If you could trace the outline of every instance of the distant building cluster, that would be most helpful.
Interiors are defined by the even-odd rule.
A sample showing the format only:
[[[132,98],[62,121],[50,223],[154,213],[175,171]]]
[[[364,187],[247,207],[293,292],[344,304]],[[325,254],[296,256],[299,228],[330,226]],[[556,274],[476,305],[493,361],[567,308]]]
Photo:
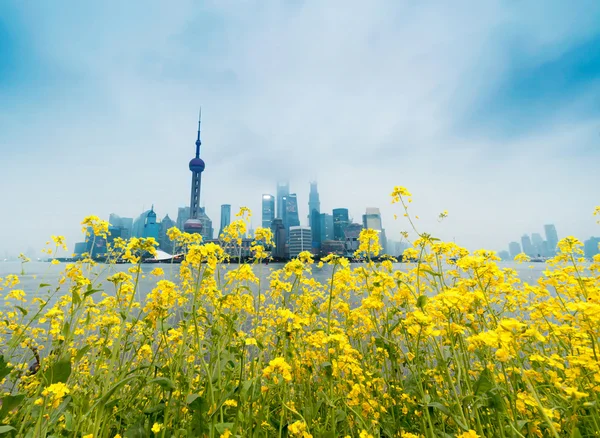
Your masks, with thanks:
[[[387,240],[379,208],[373,207],[366,208],[361,223],[354,222],[347,208],[335,208],[327,212],[322,212],[317,183],[313,181],[310,185],[308,197],[308,215],[305,224],[301,224],[298,206],[298,197],[296,193],[291,193],[289,182],[277,182],[275,194],[266,193],[262,195],[261,226],[272,230],[274,243],[271,253],[272,258],[281,260],[296,257],[300,252],[307,251],[319,256],[333,254],[352,256],[358,247],[358,238],[363,228],[371,228],[379,233],[383,253],[400,256],[407,245],[402,243]],[[195,156],[189,161],[188,168],[191,173],[190,200],[189,206],[179,207],[176,220],[171,219],[168,214],[159,220],[154,208],[143,212],[136,218],[126,218],[113,213],[109,218],[110,227],[107,239],[95,237],[90,232],[85,242],[76,243],[74,251],[76,255],[87,253],[93,256],[101,256],[106,254],[108,246],[117,238],[127,239],[132,237],[153,238],[158,242],[160,250],[173,255],[174,248],[166,233],[170,228],[175,227],[186,232],[201,234],[204,242],[213,242],[222,244],[219,238],[231,221],[231,204],[222,204],[218,236],[214,236],[213,224],[200,202],[202,175],[206,166],[204,160],[200,158],[201,138],[201,119],[199,115],[197,135],[195,143]],[[252,233],[251,229],[247,236],[242,241],[241,247],[231,248],[224,245],[226,251],[233,257],[250,257]]]

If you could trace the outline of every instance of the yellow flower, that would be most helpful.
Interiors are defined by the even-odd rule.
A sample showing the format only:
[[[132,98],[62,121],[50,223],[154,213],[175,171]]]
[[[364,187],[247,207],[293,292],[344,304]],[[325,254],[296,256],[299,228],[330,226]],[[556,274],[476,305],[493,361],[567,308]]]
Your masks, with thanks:
[[[370,434],[365,430],[361,430],[360,435],[359,433],[359,438],[374,438],[372,434]]]
[[[154,434],[158,434],[164,427],[162,423],[159,423],[155,422],[152,427],[151,430]]]
[[[233,435],[232,434],[229,429],[225,429],[224,433],[222,434],[220,434],[220,438],[229,438]]]
[[[83,435],[82,438],[93,438],[93,434],[85,434],[87,435]]]
[[[156,267],[158,268],[154,268],[150,273],[150,275],[159,276],[163,276],[164,274],[164,270],[162,268]]]
[[[472,429],[468,431],[456,436],[456,438],[480,438],[480,436]]]
[[[308,433],[306,422],[298,420],[288,426],[288,432],[294,437],[308,438],[312,438],[312,434]]]
[[[246,338],[245,340],[245,344],[246,346],[253,345],[257,346],[257,342],[256,339],[252,338]]]
[[[232,399],[227,399],[223,404],[224,406],[229,407],[236,407],[238,406],[238,402],[237,401]]]

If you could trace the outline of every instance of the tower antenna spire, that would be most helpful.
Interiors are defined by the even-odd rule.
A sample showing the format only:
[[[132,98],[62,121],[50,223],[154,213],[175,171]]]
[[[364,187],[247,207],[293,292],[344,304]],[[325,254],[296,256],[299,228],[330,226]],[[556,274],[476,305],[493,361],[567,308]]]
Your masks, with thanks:
[[[199,158],[199,155],[201,143],[201,137],[200,139],[201,133],[201,107],[200,105],[198,120],[198,128],[196,144],[196,158]]]

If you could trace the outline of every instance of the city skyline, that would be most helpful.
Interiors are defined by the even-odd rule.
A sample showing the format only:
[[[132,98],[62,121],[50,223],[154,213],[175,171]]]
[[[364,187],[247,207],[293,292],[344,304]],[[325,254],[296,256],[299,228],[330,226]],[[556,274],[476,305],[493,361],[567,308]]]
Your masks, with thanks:
[[[600,95],[600,30],[595,20],[600,4],[566,5],[560,2],[533,2],[525,9],[501,3],[436,5],[383,1],[371,9],[358,2],[325,8],[314,4],[239,6],[185,4],[178,9],[153,1],[144,9],[113,3],[71,5],[58,1],[31,9],[13,0],[0,5],[0,133],[0,205],[5,206],[0,237],[0,254],[41,249],[51,235],[66,235],[70,248],[81,239],[78,223],[90,213],[107,219],[110,213],[136,218],[153,203],[158,216],[178,217],[178,208],[189,204],[189,172],[181,167],[189,162],[198,105],[204,105],[203,136],[208,146],[202,153],[211,170],[202,176],[201,203],[217,228],[220,204],[251,207],[256,228],[260,222],[262,193],[274,194],[277,181],[289,181],[290,193],[296,193],[301,225],[307,224],[309,181],[318,181],[321,213],[347,207],[352,221],[360,223],[366,207],[379,207],[388,240],[398,241],[400,231],[410,230],[398,206],[391,206],[389,195],[394,185],[406,185],[414,195],[413,209],[420,230],[473,249],[481,247],[498,251],[538,224],[554,223],[562,236],[574,235],[583,240],[600,233],[591,213],[599,201],[593,189],[600,185],[599,111],[594,103]],[[450,216],[439,223],[438,214],[446,209]]]

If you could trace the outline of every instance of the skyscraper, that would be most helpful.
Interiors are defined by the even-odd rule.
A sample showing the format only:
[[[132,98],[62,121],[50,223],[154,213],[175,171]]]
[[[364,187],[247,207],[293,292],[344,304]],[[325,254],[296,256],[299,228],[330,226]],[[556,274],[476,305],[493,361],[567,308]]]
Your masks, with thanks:
[[[334,240],[338,240],[342,241],[345,240],[344,232],[349,223],[349,216],[348,209],[344,208],[333,209],[333,214],[334,236]]]
[[[325,213],[320,213],[320,230],[321,234],[320,241],[322,242],[328,240],[334,240],[334,226],[333,215]]]
[[[521,253],[521,245],[517,242],[510,242],[509,245],[509,250],[510,256],[514,259],[517,255]]]
[[[184,225],[186,221],[190,218],[190,208],[191,207],[188,206],[184,207],[179,207],[178,210],[177,221],[177,226],[180,230],[184,230]]]
[[[309,212],[308,216],[309,222],[309,226],[312,226],[313,221],[312,220],[313,213],[316,212],[317,215],[320,214],[320,203],[318,190],[317,186],[317,182],[310,182],[309,203],[308,201]]]
[[[553,256],[556,252],[558,241],[558,237],[556,229],[553,224],[545,224],[544,227],[546,239],[548,243],[548,248],[550,252],[549,256]]]
[[[287,238],[286,231],[281,218],[275,218],[272,222],[271,226],[271,230],[273,235],[273,240],[274,246],[271,252],[272,257],[277,259],[281,259],[285,258],[286,254],[286,242]]]
[[[195,143],[196,147],[195,157],[189,162],[189,168],[192,173],[191,189],[190,196],[190,218],[184,223],[184,231],[191,233],[200,233],[202,229],[202,222],[199,217],[200,213],[201,176],[205,168],[205,162],[199,157],[200,153],[201,139],[200,140],[201,124],[201,112],[200,110],[198,124],[197,139]]]
[[[286,196],[283,196],[282,201],[284,209],[283,214],[283,222],[286,229],[289,233],[289,228],[293,226],[300,226],[298,211],[298,207],[297,198],[296,194],[290,194]]]
[[[167,213],[160,223],[159,237],[158,240],[160,249],[168,253],[173,253],[173,242],[169,238],[167,234],[168,230],[176,226],[176,222],[171,219]]]
[[[529,235],[526,234],[521,237],[521,241],[523,252],[530,257],[535,256],[535,251],[530,239]]]
[[[262,222],[261,224],[263,228],[270,228],[272,222],[275,217],[275,199],[273,195],[269,194],[262,194]]]
[[[284,202],[283,198],[289,195],[289,182],[284,183],[280,182],[277,185],[277,192],[276,190],[277,198],[277,211],[276,218],[284,219]]]
[[[222,234],[225,227],[229,225],[230,225],[231,217],[231,205],[227,204],[223,204],[222,206],[221,204],[221,220],[219,234],[217,238]]]
[[[131,218],[121,217],[113,213],[111,213],[109,217],[109,224],[113,226],[121,229],[120,237],[123,239],[128,239],[132,237],[133,223],[133,219]]]
[[[158,243],[159,236],[160,224],[156,220],[156,214],[154,211],[152,206],[151,210],[146,216],[144,225],[143,238],[154,238]]]
[[[294,258],[298,256],[300,252],[307,251],[311,252],[312,244],[312,233],[310,227],[298,226],[290,226],[289,231],[289,254],[290,258]]]
[[[364,228],[371,229],[375,230],[379,232],[379,241],[384,253],[385,253],[387,244],[386,239],[385,232],[382,227],[381,214],[379,208],[367,208],[366,212],[363,216],[363,224]]]
[[[532,238],[532,244],[534,248],[535,255],[544,256],[548,255],[544,252],[546,252],[544,248],[544,241],[542,237],[539,233],[532,233],[531,240]]]

